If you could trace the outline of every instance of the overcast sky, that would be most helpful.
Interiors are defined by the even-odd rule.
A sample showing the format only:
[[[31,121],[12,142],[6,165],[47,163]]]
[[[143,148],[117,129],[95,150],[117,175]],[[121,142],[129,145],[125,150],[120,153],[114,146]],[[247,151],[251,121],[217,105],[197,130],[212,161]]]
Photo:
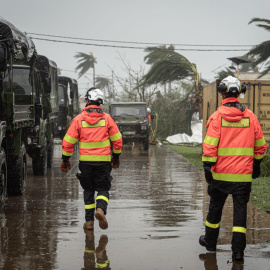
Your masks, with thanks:
[[[256,45],[270,38],[269,32],[259,28],[254,24],[248,25],[249,21],[255,17],[270,19],[269,13],[270,7],[270,0],[228,0],[224,1],[214,0],[109,0],[48,0],[44,1],[36,0],[0,0],[1,6],[0,15],[24,32],[104,40],[170,44],[219,45]],[[133,49],[111,48],[106,47],[48,42],[34,39],[38,53],[46,56],[57,63],[58,67],[62,69],[62,74],[77,79],[77,75],[73,71],[77,64],[74,55],[78,52],[93,53],[97,60],[96,75],[111,76],[111,68],[120,76],[125,77],[123,65],[119,59],[120,54],[134,70],[145,65],[143,59],[146,54],[142,49]],[[182,54],[192,62],[197,64],[198,70],[206,80],[213,81],[220,66],[229,66],[230,62],[225,58],[243,55],[245,51],[208,52],[176,51]],[[247,49],[251,47],[185,47],[175,46],[179,49]],[[134,46],[144,47],[147,45],[137,44],[121,44],[92,41],[83,41],[77,40],[77,42],[85,42],[95,44]],[[91,74],[88,78],[79,79],[79,86],[81,91],[91,85]]]

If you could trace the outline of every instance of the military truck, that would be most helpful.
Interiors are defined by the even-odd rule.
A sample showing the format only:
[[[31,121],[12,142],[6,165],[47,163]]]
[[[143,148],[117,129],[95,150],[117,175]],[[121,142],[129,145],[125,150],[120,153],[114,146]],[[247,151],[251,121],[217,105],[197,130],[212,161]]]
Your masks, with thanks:
[[[58,117],[55,127],[55,136],[60,138],[62,140],[65,135],[71,121],[76,115],[80,113],[79,103],[78,90],[78,84],[76,80],[69,77],[63,76],[58,76],[58,104],[59,108]]]
[[[58,82],[57,67],[56,63],[46,57],[47,56],[38,55],[36,60],[35,67],[36,90],[35,109],[35,120],[34,129],[28,129],[28,138],[30,138],[28,146],[27,152],[32,159],[33,171],[34,175],[45,175],[48,168],[52,167],[53,160],[54,138],[54,127],[57,120],[59,108],[58,105]]]
[[[149,121],[147,113],[147,104],[144,102],[115,102],[110,105],[109,109],[109,113],[115,121],[122,135],[123,143],[134,142],[138,142],[143,144],[144,150],[148,150],[149,146]]]
[[[0,120],[1,126],[0,138],[1,182],[0,193],[2,199],[8,192],[8,195],[19,195],[24,194],[27,175],[27,162],[26,153],[32,157],[33,169],[33,173],[37,175],[46,173],[48,158],[46,153],[52,151],[53,145],[51,145],[53,133],[51,132],[50,119],[51,113],[57,115],[57,111],[54,111],[54,107],[58,110],[57,97],[55,98],[52,93],[52,89],[57,90],[53,85],[57,86],[57,82],[54,84],[55,75],[54,68],[49,68],[43,56],[38,57],[34,43],[25,35],[8,21],[0,17]],[[47,65],[47,71],[42,67]]]

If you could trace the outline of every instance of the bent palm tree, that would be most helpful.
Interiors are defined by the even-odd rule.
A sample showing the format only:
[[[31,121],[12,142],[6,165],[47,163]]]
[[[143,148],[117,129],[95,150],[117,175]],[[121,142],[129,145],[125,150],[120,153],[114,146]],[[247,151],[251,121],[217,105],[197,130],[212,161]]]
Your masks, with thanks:
[[[100,89],[105,90],[103,91],[105,92],[106,90],[107,88],[109,99],[109,100],[111,99],[111,95],[110,90],[111,82],[109,78],[103,77],[97,77],[95,80],[95,86]],[[104,93],[104,94],[106,97],[106,94]]]
[[[176,52],[171,49],[158,48],[154,47],[144,50],[150,52],[144,59],[146,63],[151,65],[151,67],[147,74],[143,76],[142,84],[148,86],[153,84],[157,84],[159,83],[163,85],[168,82],[178,81],[184,79],[188,77],[192,77],[192,79],[195,83],[196,91],[198,92],[200,91],[199,86],[201,80],[196,65],[192,63],[186,58],[182,55]]]
[[[269,71],[270,73],[270,63],[268,59],[269,59],[270,55],[270,40],[266,41],[265,41],[257,45],[253,48],[247,53],[247,56],[251,56],[255,57],[254,66],[260,64],[265,63],[266,65],[264,69],[259,77],[259,78],[268,73]],[[253,23],[258,22],[257,26],[262,28],[268,31],[270,31],[270,20],[266,19],[258,18],[253,18],[249,23],[249,24]]]
[[[82,53],[83,52],[78,52],[74,57],[79,59],[77,62],[78,64],[75,69],[75,71],[76,71],[80,70],[78,75],[78,79],[82,76],[91,68],[93,69],[93,86],[95,86],[95,63],[97,63],[96,59],[91,51],[90,54]]]

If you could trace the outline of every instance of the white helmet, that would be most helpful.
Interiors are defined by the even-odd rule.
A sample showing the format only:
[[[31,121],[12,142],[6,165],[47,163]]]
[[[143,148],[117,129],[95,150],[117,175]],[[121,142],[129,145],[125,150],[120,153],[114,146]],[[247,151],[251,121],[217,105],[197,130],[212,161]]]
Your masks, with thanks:
[[[101,90],[94,87],[90,88],[87,92],[85,96],[85,101],[87,102],[89,100],[98,102],[100,104],[104,104],[104,95],[102,91]]]
[[[241,89],[240,91],[241,84],[240,82],[237,78],[230,76],[229,76],[222,80],[218,86],[218,91],[221,93],[229,93],[235,94],[240,93]]]
[[[149,108],[147,108],[147,113],[150,114],[151,113],[151,109]]]

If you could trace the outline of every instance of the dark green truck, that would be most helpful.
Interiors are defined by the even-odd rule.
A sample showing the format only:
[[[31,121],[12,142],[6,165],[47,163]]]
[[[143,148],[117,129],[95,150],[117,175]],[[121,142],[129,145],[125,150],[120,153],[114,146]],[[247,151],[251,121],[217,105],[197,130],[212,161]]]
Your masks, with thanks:
[[[69,77],[63,76],[58,76],[58,101],[59,109],[57,121],[55,127],[55,137],[57,137],[61,139],[62,140],[66,133],[70,123],[73,118],[80,113],[79,103],[78,88],[78,84],[76,80]]]
[[[111,103],[109,111],[110,114],[116,123],[122,135],[123,143],[134,142],[138,142],[143,144],[144,150],[148,150],[149,146],[149,121],[147,113],[147,104],[144,102],[114,102],[116,103]]]
[[[51,166],[53,149],[53,123],[57,117],[58,110],[57,89],[57,65],[43,56],[38,56],[33,41],[11,24],[11,23],[0,17],[0,137],[0,166],[1,164],[0,187],[1,205],[4,204],[6,193],[9,195],[19,195],[24,194],[27,175],[27,154],[32,158],[33,170],[34,175],[44,175],[47,169],[47,165]]]

